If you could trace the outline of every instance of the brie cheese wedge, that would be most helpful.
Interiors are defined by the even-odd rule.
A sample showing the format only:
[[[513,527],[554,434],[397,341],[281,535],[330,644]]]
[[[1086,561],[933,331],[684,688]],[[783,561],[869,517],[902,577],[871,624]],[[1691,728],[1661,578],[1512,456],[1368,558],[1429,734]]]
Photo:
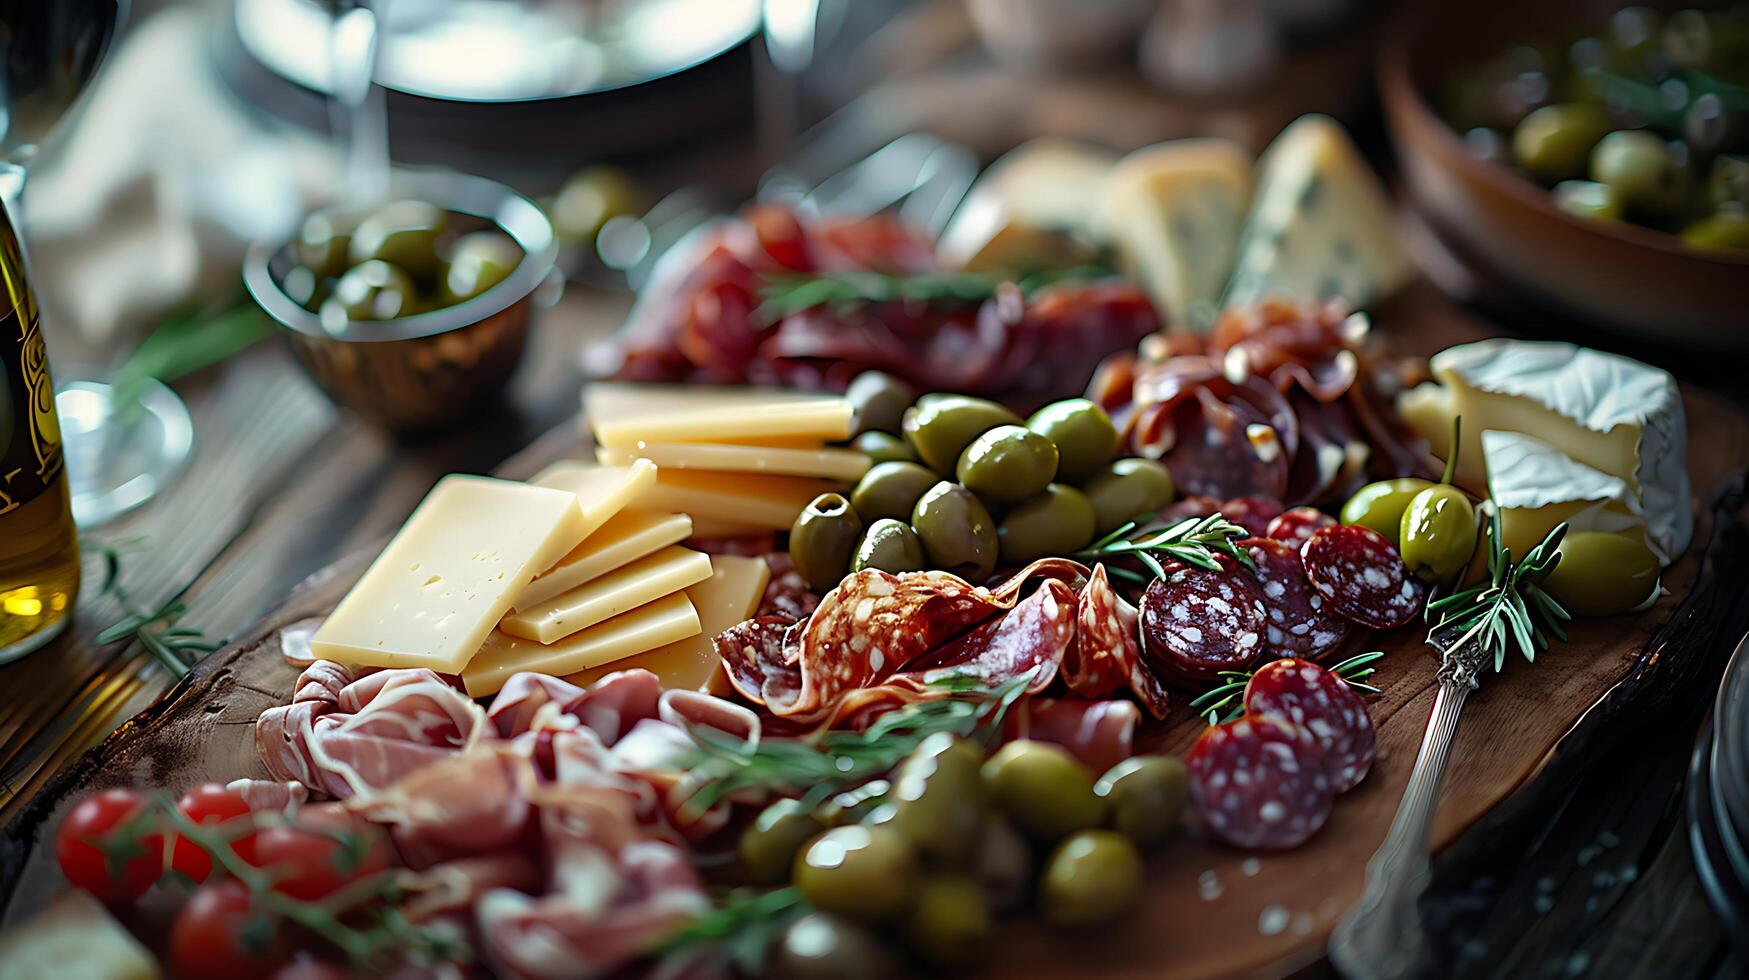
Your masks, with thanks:
[[[1664,565],[1672,559],[1646,536],[1646,522],[1637,497],[1624,481],[1579,463],[1550,444],[1520,433],[1492,430],[1481,432],[1480,445],[1490,477],[1493,506],[1501,516],[1502,543],[1520,558],[1560,523],[1567,522],[1570,532],[1595,531],[1627,535],[1646,542]]]

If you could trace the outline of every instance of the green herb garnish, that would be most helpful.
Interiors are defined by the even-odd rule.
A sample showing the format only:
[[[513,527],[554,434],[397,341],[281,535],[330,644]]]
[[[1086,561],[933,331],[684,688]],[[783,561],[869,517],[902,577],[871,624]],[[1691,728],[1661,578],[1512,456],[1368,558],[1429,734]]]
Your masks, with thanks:
[[[183,652],[210,653],[223,645],[208,639],[199,630],[179,626],[178,622],[187,610],[179,592],[155,608],[140,606],[121,582],[120,550],[114,546],[103,546],[99,553],[105,569],[99,592],[114,599],[126,615],[97,635],[96,642],[101,645],[136,641],[163,664],[177,679],[185,676],[191,667],[184,658]]]
[[[1448,655],[1470,643],[1478,644],[1484,656],[1492,655],[1496,673],[1502,669],[1509,649],[1514,646],[1532,663],[1536,653],[1549,647],[1549,636],[1565,641],[1567,637],[1563,624],[1572,616],[1541,587],[1560,560],[1558,548],[1568,528],[1564,522],[1556,527],[1520,561],[1514,563],[1509,549],[1505,549],[1498,507],[1493,512],[1487,564],[1489,580],[1426,604],[1426,619],[1431,625],[1427,642]]]
[[[1114,272],[1106,266],[1091,265],[1052,270],[1043,270],[1020,276],[981,272],[953,272],[898,275],[868,271],[766,276],[760,291],[761,304],[754,315],[757,322],[772,324],[792,314],[822,306],[843,312],[864,305],[888,302],[914,302],[940,306],[978,305],[996,295],[1002,285],[1012,283],[1026,297],[1051,284],[1107,278]]]
[[[1208,724],[1213,725],[1232,720],[1244,714],[1243,693],[1255,671],[1222,671],[1221,676],[1227,679],[1219,686],[1203,694],[1191,702],[1191,707],[1206,718]],[[1377,670],[1373,664],[1385,656],[1381,650],[1356,655],[1329,668],[1329,672],[1336,675],[1353,688],[1375,694],[1380,693],[1378,688],[1363,682]]]
[[[760,976],[764,974],[771,948],[789,925],[811,910],[796,887],[784,887],[764,892],[742,889],[730,893],[723,905],[673,932],[653,948],[650,954],[667,964],[682,963],[715,950],[743,976]]]
[[[1161,561],[1162,557],[1211,571],[1223,570],[1216,554],[1225,554],[1246,567],[1255,567],[1250,557],[1235,541],[1252,536],[1249,530],[1227,521],[1219,512],[1205,517],[1187,519],[1164,529],[1136,535],[1137,528],[1153,517],[1145,515],[1114,530],[1071,557],[1088,562],[1133,555],[1161,579],[1167,579],[1168,573]],[[1141,584],[1147,580],[1131,571],[1107,566],[1110,574]]]

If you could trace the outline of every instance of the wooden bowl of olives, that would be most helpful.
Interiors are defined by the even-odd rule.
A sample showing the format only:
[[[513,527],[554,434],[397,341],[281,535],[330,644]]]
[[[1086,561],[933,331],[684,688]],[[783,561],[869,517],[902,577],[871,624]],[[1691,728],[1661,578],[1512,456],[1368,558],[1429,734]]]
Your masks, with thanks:
[[[1668,3],[1623,8],[1620,0],[1479,0],[1468,4],[1418,4],[1392,26],[1381,62],[1381,82],[1389,127],[1412,201],[1443,244],[1486,282],[1500,285],[1529,304],[1657,342],[1721,349],[1749,345],[1749,106],[1749,5]]]
[[[508,188],[483,178],[444,172],[398,174],[388,201],[374,206],[330,208],[307,215],[291,241],[256,243],[245,257],[244,280],[253,298],[282,327],[296,357],[315,381],[336,402],[378,426],[399,433],[424,433],[460,424],[501,395],[522,358],[529,322],[546,286],[555,285],[556,242],[551,222],[537,205]]]

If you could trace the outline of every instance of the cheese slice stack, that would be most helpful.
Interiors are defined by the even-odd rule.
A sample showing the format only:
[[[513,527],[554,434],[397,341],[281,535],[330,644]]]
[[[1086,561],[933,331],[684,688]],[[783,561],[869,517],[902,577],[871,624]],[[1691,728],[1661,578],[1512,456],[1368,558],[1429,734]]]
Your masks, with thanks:
[[[1693,532],[1693,513],[1686,457],[1685,419],[1679,392],[1671,375],[1633,360],[1564,343],[1495,339],[1447,349],[1431,359],[1430,366],[1437,381],[1405,393],[1399,403],[1404,415],[1440,456],[1447,454],[1452,417],[1463,417],[1463,440],[1457,482],[1481,496],[1504,485],[1525,493],[1525,481],[1539,483],[1548,499],[1571,501],[1584,482],[1545,463],[1526,474],[1511,473],[1488,454],[1484,439],[1489,430],[1527,435],[1589,470],[1622,482],[1635,513],[1643,517],[1649,544],[1667,563],[1685,552]]]
[[[852,434],[852,406],[843,397],[775,390],[596,382],[584,391],[584,413],[596,433],[598,462],[618,465],[647,460],[657,466],[653,484],[642,492],[639,505],[646,510],[685,513],[694,522],[694,536],[736,536],[788,529],[802,509],[821,493],[845,489],[870,466],[863,453],[826,444],[846,439]]]
[[[1173,324],[1210,323],[1217,302],[1233,268],[1236,248],[1252,191],[1252,158],[1242,147],[1226,139],[1179,139],[1129,153],[1113,170],[1106,187],[1105,210],[1124,270],[1143,284],[1162,318]]]

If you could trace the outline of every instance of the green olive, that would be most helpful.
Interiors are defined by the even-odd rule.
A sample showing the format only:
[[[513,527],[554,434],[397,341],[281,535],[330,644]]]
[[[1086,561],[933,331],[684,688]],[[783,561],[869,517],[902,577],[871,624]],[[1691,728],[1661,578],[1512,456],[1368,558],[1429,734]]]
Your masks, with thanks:
[[[983,498],[1003,503],[1015,503],[1040,493],[1054,478],[1058,467],[1058,450],[1049,439],[1025,427],[1007,425],[994,428],[976,438],[961,454],[955,471],[959,482]]]
[[[1046,915],[1054,923],[1067,926],[1091,925],[1107,921],[1133,907],[1140,898],[1142,883],[1142,862],[1134,844],[1121,834],[1107,830],[1086,830],[1074,834],[1061,842],[1048,857],[1040,882],[1040,900]]]
[[[851,570],[876,569],[891,573],[918,571],[926,567],[926,556],[921,542],[910,526],[899,520],[884,517],[870,525],[859,542],[852,559]]]
[[[1399,545],[1402,516],[1416,495],[1435,484],[1428,480],[1416,478],[1398,478],[1368,484],[1355,493],[1343,506],[1340,516],[1343,524],[1356,524],[1365,526],[1385,536],[1395,545]]]
[[[319,277],[311,269],[301,266],[296,266],[289,271],[280,284],[286,295],[299,305],[309,310],[316,311],[333,291],[336,280]]]
[[[1561,558],[1544,583],[1544,589],[1570,613],[1585,616],[1606,616],[1635,609],[1652,596],[1659,583],[1661,567],[1657,557],[1642,540],[1620,534],[1593,531],[1568,533],[1558,548]]]
[[[1107,800],[1110,807],[1112,826],[1141,847],[1163,840],[1178,824],[1186,803],[1188,787],[1186,767],[1180,759],[1165,756],[1141,755],[1124,760],[1105,773],[1095,784],[1095,794]]]
[[[1714,60],[1715,37],[1714,26],[1705,12],[1691,9],[1679,11],[1671,15],[1662,32],[1661,38],[1663,54],[1675,68],[1697,71],[1704,71],[1710,68]]]
[[[948,571],[976,584],[981,584],[994,570],[999,548],[997,530],[989,511],[974,493],[959,484],[943,481],[936,484],[919,499],[913,511],[910,522],[923,546],[932,567]]]
[[[838,916],[816,911],[803,916],[788,926],[772,951],[771,974],[779,980],[884,980],[899,975],[901,967],[889,946],[869,928]]]
[[[1027,420],[1026,427],[1046,438],[1056,446],[1059,458],[1056,478],[1064,482],[1079,482],[1110,461],[1118,450],[1120,437],[1107,413],[1098,404],[1083,398],[1055,402],[1040,409]]]
[[[941,876],[928,879],[920,887],[916,902],[908,912],[903,925],[903,934],[908,946],[930,964],[943,967],[963,966],[977,960],[984,952],[993,930],[991,910],[983,889],[975,879],[959,876]]]
[[[1142,514],[1155,512],[1173,501],[1176,489],[1165,465],[1155,460],[1131,457],[1117,460],[1099,470],[1081,487],[1095,513],[1095,533],[1103,535]]]
[[[1468,566],[1475,552],[1478,539],[1478,526],[1473,505],[1464,491],[1448,484],[1440,484],[1428,488],[1415,495],[1403,513],[1399,528],[1399,551],[1406,566],[1425,580],[1438,583],[1450,582]]]
[[[557,235],[568,244],[591,245],[603,226],[612,218],[641,212],[645,200],[636,184],[625,171],[609,166],[599,165],[586,168],[567,179],[554,199],[550,210]]]
[[[805,844],[821,832],[823,826],[810,811],[796,799],[779,799],[765,808],[738,838],[737,851],[740,865],[751,882],[764,885],[782,884],[787,880],[797,855]]]
[[[417,292],[412,280],[405,271],[387,262],[372,259],[351,268],[336,282],[333,293],[322,305],[322,315],[325,325],[332,319],[340,326],[347,322],[389,320],[417,313]]]
[[[1076,831],[1100,825],[1105,815],[1107,802],[1095,794],[1093,773],[1060,746],[1040,741],[1020,740],[1007,743],[985,763],[983,774],[993,802],[1033,839],[1050,843]]]
[[[1642,130],[1623,130],[1610,133],[1597,143],[1590,157],[1590,175],[1593,180],[1613,188],[1628,211],[1645,215],[1666,215],[1679,208],[1687,196],[1689,185],[1689,170],[1673,154],[1669,145],[1655,133]]]
[[[863,520],[843,495],[827,492],[817,497],[798,515],[790,531],[789,550],[797,571],[816,592],[825,593],[836,587],[847,571],[863,530]]]
[[[1718,154],[1749,145],[1749,111],[1743,107],[1731,105],[1717,92],[1705,92],[1695,97],[1682,116],[1682,137],[1693,152],[1703,159],[1710,159]]]
[[[857,375],[846,388],[845,397],[854,407],[854,432],[861,433],[874,431],[896,434],[900,431],[905,410],[916,400],[916,392],[910,384],[885,372],[870,370]]]
[[[940,475],[952,475],[962,452],[978,436],[999,425],[1020,423],[1020,419],[1008,409],[991,401],[967,396],[938,394],[925,396],[904,413],[901,425],[905,436],[915,449],[919,458]]]
[[[1713,206],[1720,209],[1733,208],[1743,211],[1749,211],[1749,155],[1726,155],[1717,156],[1712,162],[1708,184],[1708,197]]]
[[[997,534],[1002,559],[1015,565],[1050,555],[1069,555],[1085,547],[1093,541],[1096,528],[1096,513],[1087,496],[1080,491],[1066,485],[1054,483],[1046,487],[1043,493],[1012,508],[998,525]]]
[[[831,797],[815,811],[815,816],[822,825],[827,827],[859,823],[871,818],[886,807],[886,799],[891,790],[891,783],[884,779],[875,779]]]
[[[507,235],[492,231],[482,231],[461,236],[452,247],[450,260],[444,275],[443,293],[449,303],[459,303],[482,293],[504,281],[523,259],[524,252]]]
[[[883,431],[867,431],[856,436],[852,443],[852,447],[870,458],[874,464],[893,461],[915,462],[916,458],[910,444],[901,437]]]
[[[887,800],[888,811],[881,822],[905,836],[923,857],[954,864],[968,862],[975,855],[978,836],[985,824],[987,801],[981,774],[983,755],[975,744],[944,732],[928,736],[894,772]]]
[[[1658,48],[1663,18],[1661,12],[1645,7],[1625,7],[1615,12],[1609,19],[1608,34],[1611,49],[1619,63],[1633,65],[1641,64],[1648,55]]]
[[[842,914],[864,921],[887,921],[895,919],[911,905],[917,892],[917,860],[911,845],[901,834],[888,828],[847,825],[827,830],[807,845],[797,856],[791,880],[809,902],[820,910]]]
[[[879,462],[865,472],[850,493],[850,503],[865,520],[888,518],[908,520],[917,503],[940,479],[934,472],[916,462],[902,461]]]
[[[333,278],[341,276],[351,264],[349,254],[351,238],[360,220],[356,217],[321,212],[308,216],[301,224],[293,247],[299,264],[315,273],[318,278]]]
[[[349,257],[354,264],[376,259],[400,266],[417,280],[434,281],[438,267],[437,240],[447,224],[447,215],[440,209],[424,201],[402,200],[385,204],[362,220],[350,240]]]
[[[1730,250],[1749,249],[1749,213],[1733,209],[1723,209],[1693,223],[1683,229],[1681,236],[1688,244],[1701,249]]]
[[[1624,212],[1620,194],[1610,185],[1584,180],[1565,180],[1557,184],[1550,193],[1556,206],[1569,213],[1598,220],[1620,220]]]
[[[1032,887],[1034,859],[1029,844],[1009,820],[997,813],[990,813],[978,842],[974,862],[976,876],[983,887],[992,907],[999,912],[1011,912],[1023,906]]]
[[[1603,107],[1588,103],[1566,103],[1543,106],[1529,113],[1518,125],[1513,135],[1513,154],[1516,161],[1533,179],[1549,185],[1562,180],[1583,177],[1591,150],[1613,127]]]

